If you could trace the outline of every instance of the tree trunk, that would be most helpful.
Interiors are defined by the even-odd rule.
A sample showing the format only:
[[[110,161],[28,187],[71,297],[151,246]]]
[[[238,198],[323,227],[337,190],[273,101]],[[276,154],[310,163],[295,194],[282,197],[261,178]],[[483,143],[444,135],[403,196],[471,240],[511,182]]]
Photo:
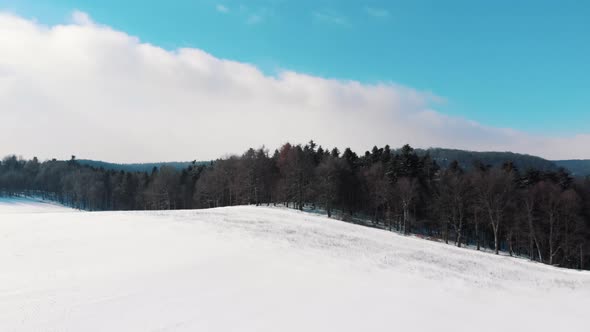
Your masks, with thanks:
[[[536,246],[539,259],[539,262],[543,262],[543,259],[540,247],[538,242],[536,238],[536,235],[534,238],[535,246]]]
[[[532,236],[532,234],[529,234],[529,257],[531,261],[534,261],[534,242]]]
[[[553,218],[551,215],[550,218],[549,225],[550,223],[549,232],[549,265],[553,265],[553,259],[554,255],[553,246]]]
[[[490,221],[494,235],[494,250],[496,255],[500,254],[499,253],[499,241],[498,237],[499,229],[500,221],[499,223],[500,218],[499,214],[497,211],[493,211],[491,207],[491,206],[488,205],[488,213],[490,220]]]
[[[583,270],[584,268],[584,254],[581,243],[580,246],[580,270]]]
[[[474,217],[476,218],[475,225],[475,231],[476,243],[477,249],[479,252],[480,248],[480,244],[479,227],[479,223],[477,219],[477,215]]]
[[[499,253],[499,245],[498,232],[498,228],[495,226],[493,226],[494,239],[494,243],[495,253],[497,256]]]
[[[460,211],[458,218],[458,227],[456,227],[456,237],[457,245],[460,249],[461,245],[462,237],[463,217],[462,213]],[[457,224],[456,222],[455,225]]]

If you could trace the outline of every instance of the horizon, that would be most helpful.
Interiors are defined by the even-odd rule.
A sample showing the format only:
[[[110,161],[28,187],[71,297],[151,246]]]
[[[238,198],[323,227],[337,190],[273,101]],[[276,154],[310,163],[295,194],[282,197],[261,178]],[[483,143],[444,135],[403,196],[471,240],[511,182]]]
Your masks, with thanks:
[[[349,147],[354,151],[367,151],[373,146],[409,144],[417,148],[439,147],[482,152],[510,152],[538,156],[548,160],[590,159],[589,101],[590,71],[585,55],[590,49],[581,32],[589,29],[590,4],[570,2],[524,1],[516,5],[502,1],[492,5],[453,1],[441,5],[427,2],[381,1],[340,3],[332,1],[300,2],[257,0],[246,4],[236,1],[180,2],[142,6],[104,1],[100,8],[89,1],[0,1],[0,77],[1,141],[0,155],[65,159],[73,154],[83,159],[107,160],[118,163],[143,163],[155,160],[210,160],[245,151],[248,147],[279,146],[285,142],[304,142],[312,136],[330,146]]]
[[[118,165],[136,165],[147,164],[170,163],[189,163],[194,162],[198,163],[209,162],[234,156],[238,157],[242,155],[245,151],[240,152],[242,153],[224,154],[216,158],[210,159],[174,160],[166,160],[135,162],[119,162],[88,157],[80,158],[76,155],[72,155],[68,158],[58,158],[52,157],[44,158],[40,158],[35,155],[30,156],[30,157],[12,153],[1,157],[4,158],[13,156],[27,160],[37,158],[41,162],[53,160],[63,161],[67,161],[74,157],[76,161],[85,161],[100,162]],[[439,149],[441,150],[458,151],[470,153],[478,153],[485,154],[489,153],[508,154],[513,154],[521,156],[537,158],[552,162],[565,161],[590,161],[590,159],[547,159],[540,156],[523,153],[519,153],[511,151],[479,151],[463,149],[459,149],[440,147],[418,148],[412,147],[413,149],[426,152]],[[339,148],[341,147],[328,147],[318,144],[318,146],[328,150],[336,148],[341,152],[350,147]],[[264,146],[256,148],[252,147],[254,150],[264,148],[269,154],[280,148],[270,149]],[[370,152],[371,149],[363,151],[357,151],[350,149],[359,156],[361,156],[366,152]],[[293,145],[304,145],[307,143],[297,143],[285,142]],[[393,152],[401,149],[401,145],[400,147],[391,147]],[[382,148],[385,146],[380,146],[374,145],[374,147]]]

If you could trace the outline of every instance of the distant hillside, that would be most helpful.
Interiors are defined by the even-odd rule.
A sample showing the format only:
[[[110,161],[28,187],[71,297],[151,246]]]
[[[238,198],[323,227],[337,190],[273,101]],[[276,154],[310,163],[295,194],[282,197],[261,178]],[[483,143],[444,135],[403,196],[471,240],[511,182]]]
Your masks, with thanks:
[[[590,160],[558,160],[553,162],[560,167],[563,167],[569,170],[575,176],[579,176],[583,177],[590,176]]]
[[[570,171],[572,175],[581,177],[590,176],[590,160],[564,160],[552,161],[535,156],[508,152],[478,152],[454,149],[438,148],[432,148],[428,149],[416,149],[416,152],[421,155],[428,153],[443,168],[447,167],[452,161],[457,160],[461,166],[466,169],[470,169],[476,160],[488,165],[497,166],[508,161],[512,161],[519,169],[524,170],[531,168],[547,171],[554,171],[561,167],[565,168]],[[101,161],[83,159],[79,159],[78,162],[85,165],[118,171],[122,170],[134,172],[150,172],[154,167],[169,166],[179,169],[187,168],[192,162],[167,162],[145,163],[120,164]],[[208,161],[200,161],[195,164],[200,165],[208,163]]]
[[[180,170],[187,167],[193,163],[191,162],[168,162],[146,163],[142,163],[120,164],[101,161],[90,160],[84,159],[79,159],[78,162],[83,165],[88,165],[93,167],[106,169],[109,170],[133,172],[151,172],[154,167],[159,168],[163,166],[170,166]],[[207,163],[209,162],[196,162],[197,165]]]
[[[559,167],[554,162],[535,156],[520,154],[509,152],[477,152],[453,149],[437,148],[426,149],[428,150],[420,149],[416,150],[418,154],[424,154],[429,153],[432,158],[442,167],[446,167],[456,159],[462,167],[468,169],[472,167],[475,161],[479,161],[485,164],[496,166],[503,164],[504,162],[511,161],[521,170],[525,170],[529,168],[534,168],[547,171],[555,170]]]

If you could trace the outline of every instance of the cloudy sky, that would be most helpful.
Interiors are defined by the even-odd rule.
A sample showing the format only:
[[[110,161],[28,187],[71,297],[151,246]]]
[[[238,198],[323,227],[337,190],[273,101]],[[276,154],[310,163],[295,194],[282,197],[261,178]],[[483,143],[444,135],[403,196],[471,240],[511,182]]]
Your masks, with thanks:
[[[272,149],[287,141],[303,144],[311,138],[325,146],[350,147],[361,153],[375,145],[439,147],[523,152],[553,159],[590,158],[590,46],[588,42],[590,6],[582,2],[500,1],[486,7],[467,1],[432,2],[422,1],[321,1],[254,0],[250,1],[168,1],[164,3],[101,1],[100,6],[90,1],[0,1],[0,155],[14,154],[42,158],[87,158],[121,162],[210,159],[264,145]]]

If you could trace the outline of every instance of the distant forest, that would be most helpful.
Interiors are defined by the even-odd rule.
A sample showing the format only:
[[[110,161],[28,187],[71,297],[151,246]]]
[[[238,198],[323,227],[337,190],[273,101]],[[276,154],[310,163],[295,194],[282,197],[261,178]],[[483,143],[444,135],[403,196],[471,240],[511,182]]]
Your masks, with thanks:
[[[590,178],[572,177],[569,172],[534,157],[525,163],[508,160],[501,162],[471,158],[441,159],[435,150],[415,150],[407,145],[397,150],[376,147],[360,156],[350,150],[326,149],[311,141],[304,145],[285,144],[271,153],[264,148],[250,149],[240,156],[234,156],[205,163],[192,162],[185,167],[172,164],[141,171],[119,170],[76,160],[74,156],[68,161],[52,160],[41,162],[36,158],[25,160],[12,156],[5,157],[0,164],[0,194],[5,196],[22,195],[37,196],[84,210],[138,210],[210,208],[245,204],[266,205],[281,205],[302,210],[307,209],[324,212],[330,217],[407,234],[413,234],[457,245],[506,253],[544,263],[569,268],[588,269],[590,263]]]
[[[563,167],[567,169],[575,176],[590,176],[590,160],[558,160],[552,162],[560,167]]]
[[[168,166],[180,170],[187,167],[193,165],[197,165],[206,164],[209,162],[171,162],[149,163],[131,163],[127,164],[111,163],[102,161],[98,161],[85,159],[77,159],[78,163],[85,165],[91,166],[95,168],[102,168],[106,170],[110,170],[132,172],[151,172],[154,167],[159,168],[164,166]]]

